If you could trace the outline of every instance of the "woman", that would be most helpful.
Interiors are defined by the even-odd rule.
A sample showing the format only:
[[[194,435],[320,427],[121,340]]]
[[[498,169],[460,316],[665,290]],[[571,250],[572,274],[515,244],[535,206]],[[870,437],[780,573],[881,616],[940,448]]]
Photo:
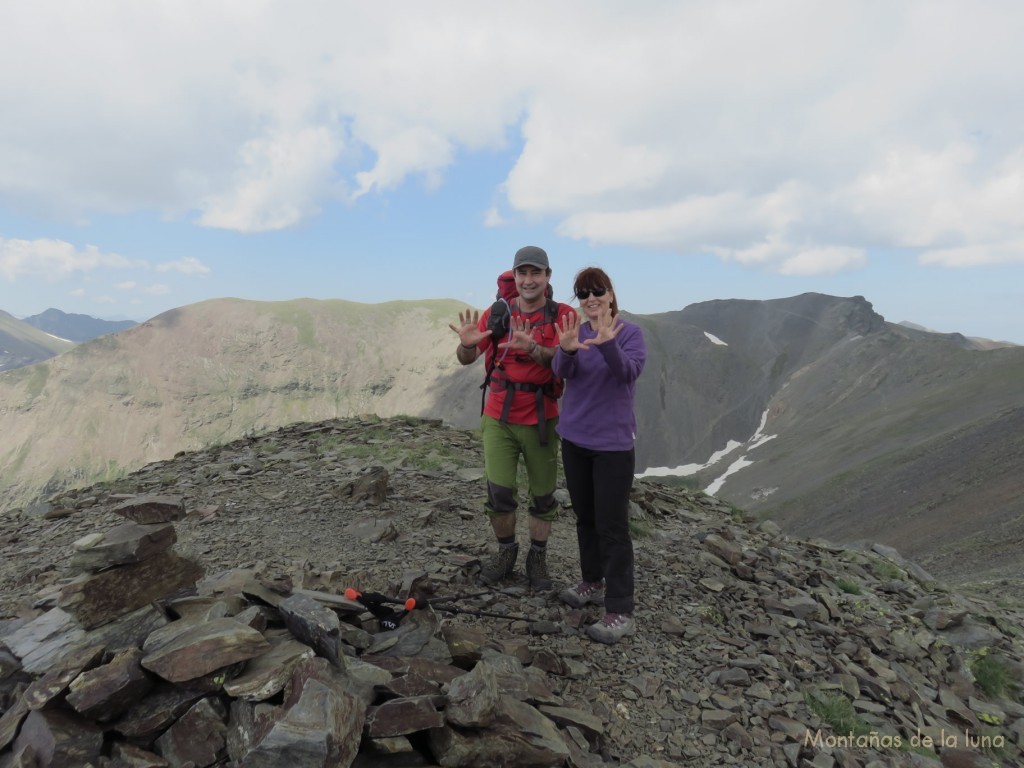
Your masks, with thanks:
[[[601,268],[589,267],[578,272],[573,286],[585,323],[576,314],[563,318],[559,328],[559,346],[551,363],[555,374],[567,381],[557,430],[561,438],[565,480],[576,516],[582,582],[560,593],[561,600],[576,607],[604,602],[606,614],[586,631],[593,640],[611,644],[635,632],[634,605],[633,550],[628,521],[629,500],[634,474],[636,421],[634,411],[635,384],[645,365],[646,348],[641,328],[621,318],[611,280]]]

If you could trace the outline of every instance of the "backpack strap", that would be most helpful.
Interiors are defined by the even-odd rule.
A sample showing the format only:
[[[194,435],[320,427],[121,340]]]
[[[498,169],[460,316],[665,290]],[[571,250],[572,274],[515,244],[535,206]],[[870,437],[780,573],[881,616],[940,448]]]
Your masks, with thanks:
[[[513,382],[504,377],[503,384],[506,391],[499,423],[507,424],[515,392],[522,391],[534,392],[540,445],[544,446],[548,445],[548,435],[544,396],[557,400],[560,395],[559,389],[552,380],[543,384]],[[485,380],[481,386],[482,392],[481,414],[485,408],[488,389],[495,368],[503,369],[497,361],[497,350],[495,346],[490,352]],[[558,303],[548,296],[544,308],[544,324],[556,324],[558,309]],[[518,301],[514,300],[510,303],[510,311],[519,310]]]
[[[514,393],[518,391],[535,392],[535,399],[539,440],[540,445],[544,446],[548,445],[548,437],[544,399],[546,386],[532,383],[509,382],[506,385],[506,394],[501,415],[498,423],[506,424],[508,420]]]

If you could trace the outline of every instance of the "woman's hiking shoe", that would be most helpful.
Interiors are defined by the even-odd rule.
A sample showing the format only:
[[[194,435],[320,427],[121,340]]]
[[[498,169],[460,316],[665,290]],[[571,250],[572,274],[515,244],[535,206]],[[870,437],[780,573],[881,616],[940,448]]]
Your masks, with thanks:
[[[624,637],[635,633],[635,621],[631,614],[607,613],[600,621],[587,627],[587,634],[593,640],[607,644],[614,644]]]
[[[526,567],[526,572],[530,585],[533,590],[540,591],[550,590],[553,585],[549,575],[546,563],[546,549],[541,549],[531,546],[527,554]]]
[[[574,587],[568,588],[564,590],[559,594],[559,598],[564,602],[569,605],[577,608],[581,608],[589,604],[603,604],[605,591],[603,582],[592,582],[582,581]]]
[[[498,551],[494,554],[483,564],[480,574],[480,579],[484,584],[491,586],[510,578],[513,574],[518,555],[519,545],[516,543],[509,546],[499,546]]]

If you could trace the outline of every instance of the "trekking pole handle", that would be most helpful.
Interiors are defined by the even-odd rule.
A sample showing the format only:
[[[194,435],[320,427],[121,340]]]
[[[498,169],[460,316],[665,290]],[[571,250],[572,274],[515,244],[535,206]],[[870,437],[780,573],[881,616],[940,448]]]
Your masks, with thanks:
[[[361,602],[365,605],[386,603],[389,604],[402,605],[407,612],[416,607],[416,601],[413,597],[405,600],[397,598],[391,598],[379,593],[362,593],[353,588],[346,588],[345,593],[345,597],[350,600]]]

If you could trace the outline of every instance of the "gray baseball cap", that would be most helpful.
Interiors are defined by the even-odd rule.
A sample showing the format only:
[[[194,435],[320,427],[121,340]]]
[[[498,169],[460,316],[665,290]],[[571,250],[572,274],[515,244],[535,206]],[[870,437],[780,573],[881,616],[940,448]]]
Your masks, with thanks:
[[[536,246],[525,246],[517,251],[514,259],[513,270],[525,265],[537,267],[546,270],[550,269],[548,257],[544,250]]]

